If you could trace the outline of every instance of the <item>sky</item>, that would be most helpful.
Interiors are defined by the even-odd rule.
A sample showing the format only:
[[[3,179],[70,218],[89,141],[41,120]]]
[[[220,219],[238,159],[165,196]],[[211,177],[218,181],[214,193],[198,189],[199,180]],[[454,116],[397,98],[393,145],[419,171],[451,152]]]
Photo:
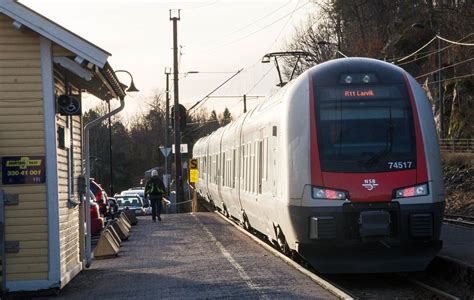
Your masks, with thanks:
[[[265,1],[235,0],[170,1],[150,0],[20,0],[20,2],[107,51],[113,55],[108,60],[115,70],[122,69],[128,70],[133,76],[136,85],[140,92],[129,94],[126,99],[126,109],[120,114],[126,118],[148,109],[146,102],[155,94],[165,91],[165,68],[173,67],[173,29],[169,11],[180,9],[180,18],[178,22],[179,68],[179,102],[189,108],[242,68],[244,70],[212,95],[217,96],[225,95],[225,98],[211,98],[202,102],[208,111],[215,109],[219,115],[227,106],[235,118],[243,112],[243,100],[232,96],[265,96],[278,82],[278,76],[273,64],[260,64],[262,56],[269,52],[281,51],[294,34],[296,28],[304,23],[309,13],[314,12],[315,6],[308,0],[269,0]],[[124,73],[116,73],[120,80],[125,84],[129,85],[130,77]],[[84,105],[86,109],[98,103],[87,97]],[[255,105],[260,98],[248,97],[248,107]],[[173,83],[171,74],[169,83],[172,90]]]

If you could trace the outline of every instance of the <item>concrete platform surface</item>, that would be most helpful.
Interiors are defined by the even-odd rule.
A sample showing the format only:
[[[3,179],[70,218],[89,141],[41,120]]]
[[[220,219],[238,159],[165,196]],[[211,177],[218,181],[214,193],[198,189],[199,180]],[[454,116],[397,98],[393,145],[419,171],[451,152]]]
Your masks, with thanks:
[[[152,223],[150,217],[140,217],[138,225],[133,227],[129,240],[122,243],[121,251],[119,257],[105,260],[94,260],[90,269],[83,271],[64,288],[56,299],[146,299],[177,298],[181,299],[218,298],[272,299],[277,298],[318,299],[335,299],[335,297],[302,274],[290,267],[234,228],[214,213],[198,213],[194,214],[176,214],[164,215],[162,222]]]
[[[442,227],[441,239],[443,240],[443,247],[439,254],[442,256],[454,259],[468,265],[474,269],[474,229],[470,228],[467,228],[445,223]]]

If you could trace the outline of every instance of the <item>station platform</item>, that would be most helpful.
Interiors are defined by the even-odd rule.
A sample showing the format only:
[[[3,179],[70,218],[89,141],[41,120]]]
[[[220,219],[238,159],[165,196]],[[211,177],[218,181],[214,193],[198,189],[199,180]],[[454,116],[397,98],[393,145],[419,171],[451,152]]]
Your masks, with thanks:
[[[467,228],[445,223],[442,227],[441,239],[443,240],[443,247],[439,254],[441,257],[445,257],[449,259],[452,259],[468,266],[474,269],[474,228]]]
[[[140,217],[137,225],[133,226],[129,240],[123,242],[119,256],[115,258],[102,260],[93,260],[91,268],[82,272],[64,288],[56,299],[135,299],[190,298],[194,299],[205,298],[230,298],[271,299],[275,298],[322,299],[334,299],[337,298],[307,277],[264,249],[220,217],[214,213],[195,213],[193,214],[171,214],[162,216],[163,222],[152,223],[150,216]]]

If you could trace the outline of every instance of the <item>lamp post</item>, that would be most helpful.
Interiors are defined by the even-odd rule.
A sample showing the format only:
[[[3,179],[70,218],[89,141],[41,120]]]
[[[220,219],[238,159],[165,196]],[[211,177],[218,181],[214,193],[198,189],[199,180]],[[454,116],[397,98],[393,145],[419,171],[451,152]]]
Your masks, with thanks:
[[[441,39],[439,38],[440,34],[440,29],[434,30],[430,28],[429,30],[432,31],[437,38],[438,41],[437,46],[438,50],[437,48],[438,58],[437,56],[438,64],[438,97],[439,113],[440,139],[444,138],[444,108],[442,92],[441,63]],[[415,23],[411,25],[411,27],[416,28],[422,29],[426,29],[425,25],[424,25],[420,23]]]
[[[113,165],[112,144],[112,130],[111,117],[108,118],[109,140],[109,160],[110,182],[110,196],[114,196],[113,175]],[[124,70],[116,70],[115,73],[123,72],[128,74],[131,78],[131,82],[129,88],[125,91],[128,92],[137,92],[139,91],[136,87],[133,80],[133,76],[128,71]],[[108,103],[108,112],[111,113],[110,100],[106,103]]]

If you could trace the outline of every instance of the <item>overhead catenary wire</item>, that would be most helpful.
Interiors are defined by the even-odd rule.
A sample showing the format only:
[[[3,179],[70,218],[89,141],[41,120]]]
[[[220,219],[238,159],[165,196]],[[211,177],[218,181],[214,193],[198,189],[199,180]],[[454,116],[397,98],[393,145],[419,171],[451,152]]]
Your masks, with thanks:
[[[436,36],[431,39],[431,40],[421,47],[412,53],[396,61],[392,62],[393,63],[397,63],[405,60],[415,55],[422,50],[428,46],[434,41],[437,39],[437,36]]]
[[[211,1],[207,3],[205,3],[201,5],[190,7],[181,8],[181,10],[190,10],[199,9],[210,6],[217,4],[220,1],[218,0],[214,0],[216,1]]]
[[[265,26],[246,35],[236,39],[228,43],[218,46],[219,47],[225,47],[233,44],[244,39],[253,35],[275,24],[279,22],[303,7],[310,3],[308,0],[307,2],[306,2],[290,12],[281,17],[269,24],[268,24]]]
[[[292,2],[291,0],[271,11],[265,15],[254,21],[236,30],[235,30],[228,34],[230,35],[239,32],[255,24],[268,17],[272,15],[283,8],[284,7],[290,4]]]
[[[291,0],[276,9],[275,9],[265,15],[254,21],[229,33],[219,36],[217,36],[217,40],[215,39],[206,41],[205,44],[216,44],[221,40],[225,39],[257,23],[274,14],[278,11],[292,2]],[[212,49],[219,48],[225,46],[227,46],[227,44],[222,44],[224,45],[218,45],[209,47],[202,50],[197,51],[200,52],[204,50],[208,51]],[[266,28],[271,25],[272,25],[277,22],[273,23],[264,27],[248,35],[249,36]],[[294,12],[290,12],[290,13],[285,15],[283,18],[288,15]],[[247,37],[246,35],[245,37],[239,38],[239,40]],[[204,48],[202,47],[195,47],[198,48]],[[277,21],[280,20],[279,18]],[[233,43],[235,42],[230,42]]]
[[[444,41],[455,45],[464,46],[474,46],[474,43],[462,43],[454,41],[449,40],[438,35],[436,37]]]
[[[433,50],[431,51],[423,52],[427,54],[425,54],[421,56],[419,56],[409,61],[407,61],[400,63],[395,64],[399,66],[400,66],[404,65],[409,64],[422,59],[438,53],[438,50]],[[452,46],[453,45],[451,45],[442,49],[441,51],[443,51],[448,48]]]
[[[420,56],[412,60],[397,64],[399,66],[406,65],[425,58],[438,53],[439,52],[442,52],[449,48],[457,46],[452,44],[443,48],[439,51],[438,50],[434,50],[424,53],[429,53],[422,56]]]
[[[422,50],[431,44],[434,40],[439,39],[445,41],[454,45],[465,46],[474,46],[474,44],[472,43],[462,43],[454,41],[449,40],[444,38],[439,35],[436,35],[429,41],[424,45],[412,53],[399,59],[395,59],[392,63],[397,63],[405,60],[417,54]],[[467,36],[459,40],[462,40],[470,36],[474,33],[471,33]],[[439,50],[440,51],[444,51],[447,47],[444,48]],[[436,53],[439,51],[434,52]]]
[[[283,26],[278,34],[274,40],[274,41],[267,51],[268,52],[275,44],[280,36],[288,25],[291,20],[293,17],[295,11],[293,11]],[[295,10],[299,5],[301,0],[298,0],[295,6]]]
[[[274,69],[274,65],[273,67],[269,68],[269,70],[263,75],[261,77],[250,89],[246,94],[248,94],[263,80],[270,72],[271,71]]]
[[[229,45],[248,37],[267,28],[272,25],[288,17],[289,17],[280,31],[272,44],[269,49],[271,49],[284,30],[287,26],[289,22],[292,18],[295,12],[299,10],[311,2],[307,0],[304,4],[300,5],[301,0],[298,0],[297,5],[296,3],[295,8],[288,13],[278,19],[267,25],[245,36],[231,42],[225,45]],[[231,33],[238,32],[264,19],[278,11],[292,2],[293,1],[290,1],[268,13],[260,18],[245,26]],[[248,72],[256,66],[260,61],[260,59],[253,63],[250,67],[244,68],[244,73]],[[254,89],[268,74],[270,70],[269,69],[251,89],[250,91]],[[192,106],[189,110],[190,111],[200,104],[196,103],[196,104]],[[204,98],[198,101],[202,105]]]
[[[423,52],[416,53],[419,55],[423,55],[427,54],[428,56],[434,54],[439,50],[435,49],[434,50],[430,50]],[[474,35],[474,32],[471,33],[463,37],[456,41],[458,43],[468,38],[473,35]],[[395,62],[400,61],[398,60],[406,56],[404,55],[405,56],[395,57],[390,59]],[[441,49],[443,51],[447,49],[448,48],[455,46],[454,44],[451,44]],[[406,62],[402,64],[410,63],[408,62]],[[400,65],[402,65],[401,64],[397,64]]]
[[[230,95],[220,95],[216,96],[208,96],[208,98],[242,98],[242,95],[237,95],[239,96],[235,95],[236,96]],[[246,95],[247,98],[257,98],[266,97],[264,96],[259,96],[255,95],[255,96],[250,95]]]
[[[457,66],[458,65],[463,64],[470,61],[474,60],[474,58],[469,58],[469,59],[446,66],[443,67],[439,69],[434,70],[418,76],[414,78],[417,79],[418,79],[432,74],[442,70]]]
[[[201,99],[194,104],[193,106],[188,109],[189,112],[194,109],[199,105],[202,105],[209,96],[216,91],[221,87],[231,80],[236,76],[243,71],[243,67],[242,69],[238,70],[235,74],[226,80],[213,90]]]
[[[448,81],[457,79],[461,79],[470,77],[474,76],[474,73],[469,74],[460,76],[459,76],[448,78],[441,80],[439,80],[426,83],[428,84],[434,84],[436,83]]]

